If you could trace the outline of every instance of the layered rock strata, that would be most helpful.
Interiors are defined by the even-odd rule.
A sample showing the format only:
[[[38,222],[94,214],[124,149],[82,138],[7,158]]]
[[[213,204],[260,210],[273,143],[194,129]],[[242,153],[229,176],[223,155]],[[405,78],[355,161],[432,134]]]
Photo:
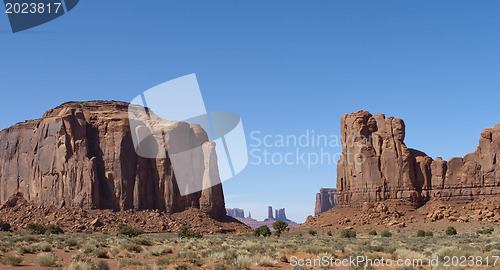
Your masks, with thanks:
[[[319,193],[316,194],[316,201],[314,214],[317,215],[326,211],[332,208],[336,205],[338,205],[337,193],[337,189],[333,188],[321,188]]]
[[[373,115],[366,111],[358,111],[341,117],[341,127],[342,155],[337,168],[337,194],[339,203],[344,205],[355,204],[362,202],[373,202],[391,199],[400,199],[408,201],[418,206],[431,199],[435,198],[444,200],[457,199],[472,199],[479,196],[494,195],[500,194],[500,136],[500,124],[495,125],[491,128],[487,128],[480,134],[479,145],[475,151],[462,158],[453,158],[448,161],[439,158],[433,159],[422,152],[407,148],[404,143],[405,133],[405,125],[403,120],[391,117],[387,118],[382,114]]]
[[[19,193],[28,201],[44,206],[91,208],[121,210],[134,209],[138,210],[155,209],[172,213],[192,208],[198,208],[214,217],[223,217],[226,213],[222,188],[218,174],[215,144],[209,141],[205,131],[198,125],[172,121],[160,120],[165,127],[164,139],[169,141],[170,135],[180,136],[201,146],[203,154],[193,160],[203,173],[203,182],[219,183],[201,191],[184,196],[180,195],[172,165],[169,157],[159,159],[143,158],[136,154],[130,129],[128,103],[109,101],[93,101],[91,102],[69,102],[46,112],[42,118],[17,124],[0,132],[0,203],[4,203],[12,195]]]

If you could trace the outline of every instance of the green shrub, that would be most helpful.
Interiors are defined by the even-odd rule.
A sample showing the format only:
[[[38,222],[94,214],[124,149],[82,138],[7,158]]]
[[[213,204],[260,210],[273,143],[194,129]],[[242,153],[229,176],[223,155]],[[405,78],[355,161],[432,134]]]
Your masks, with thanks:
[[[426,232],[423,230],[418,230],[417,233],[417,237],[425,237]]]
[[[378,235],[377,234],[376,230],[370,230],[368,234],[374,236]]]
[[[119,224],[118,227],[118,233],[124,235],[131,237],[134,237],[140,235],[144,233],[142,229],[129,226],[130,225],[123,224]]]
[[[280,237],[283,232],[287,229],[288,225],[288,224],[282,221],[279,220],[273,223],[273,228],[275,231],[275,235],[278,237]]]
[[[27,231],[33,234],[44,234],[45,232],[45,228],[44,226],[40,224],[31,223],[27,225]]]
[[[309,234],[312,236],[315,236],[317,233],[317,231],[313,230],[315,229],[309,228],[307,232]]]
[[[356,238],[356,231],[349,229],[345,229],[341,231],[341,237],[344,238]]]
[[[333,236],[333,233],[331,231],[327,231],[327,235],[329,236]]]
[[[58,259],[56,255],[52,253],[42,253],[37,256],[37,264],[43,267],[47,267],[52,266],[56,263],[57,259]]]
[[[9,231],[11,230],[11,226],[10,224],[6,222],[0,221],[0,231]]]
[[[17,266],[24,261],[23,257],[18,255],[9,255],[5,257],[4,257],[2,261],[2,264],[7,265],[13,266]]]
[[[64,232],[61,227],[58,226],[53,224],[50,224],[45,227],[45,233],[48,234],[63,234]]]
[[[446,232],[445,230],[446,235],[456,235],[457,233],[456,229],[454,227],[450,226],[446,229]]]
[[[381,237],[392,237],[392,233],[387,230],[385,230],[381,233]]]
[[[198,231],[191,230],[191,227],[188,225],[182,225],[178,230],[178,236],[181,238],[201,238],[203,237],[201,233]]]
[[[432,237],[433,236],[433,232],[431,231],[426,231],[425,233],[425,237]]]
[[[489,229],[477,230],[476,233],[479,234],[490,234],[495,230],[492,228],[487,228]]]
[[[259,227],[254,230],[253,235],[257,237],[262,236],[267,237],[271,235],[271,232],[268,226],[266,225],[264,225]]]
[[[140,262],[140,261],[132,259],[122,259],[118,261],[118,268],[123,268],[127,266],[141,266],[144,264]]]

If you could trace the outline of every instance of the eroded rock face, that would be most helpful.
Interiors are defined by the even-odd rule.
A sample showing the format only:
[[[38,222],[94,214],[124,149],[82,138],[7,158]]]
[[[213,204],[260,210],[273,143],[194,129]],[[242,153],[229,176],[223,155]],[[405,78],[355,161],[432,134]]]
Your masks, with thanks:
[[[317,215],[326,211],[330,209],[336,205],[338,205],[337,193],[337,189],[333,188],[321,188],[319,193],[316,194],[316,199],[315,210],[314,214]]]
[[[500,157],[500,125],[485,129],[481,134],[478,149],[462,158],[452,158],[447,162],[439,158],[434,160],[422,152],[407,148],[404,143],[405,127],[403,120],[391,117],[387,118],[381,114],[372,115],[364,110],[341,116],[341,136],[343,152],[338,164],[337,175],[337,181],[338,199],[340,204],[352,204],[356,203],[382,201],[388,199],[400,199],[407,200],[418,206],[430,198],[450,199],[455,198],[470,199],[478,195],[493,195],[500,194],[500,166],[497,161]]]
[[[245,218],[244,215],[244,210],[242,209],[237,208],[233,208],[231,209],[226,209],[227,215],[236,218]]]
[[[166,141],[171,131],[177,136],[181,135],[188,139],[200,142],[199,166],[203,166],[203,181],[215,186],[186,196],[180,195],[169,157],[158,159],[142,158],[137,155],[133,144],[128,115],[128,103],[101,101],[92,102],[69,102],[46,112],[42,118],[17,124],[0,132],[0,202],[4,203],[10,196],[19,192],[29,201],[44,206],[48,205],[121,210],[132,209],[156,209],[172,213],[184,210],[190,207],[198,208],[214,217],[220,217],[225,215],[224,199],[217,168],[217,161],[214,142],[208,142],[207,135],[200,126],[181,122],[165,121],[169,128],[166,133]]]

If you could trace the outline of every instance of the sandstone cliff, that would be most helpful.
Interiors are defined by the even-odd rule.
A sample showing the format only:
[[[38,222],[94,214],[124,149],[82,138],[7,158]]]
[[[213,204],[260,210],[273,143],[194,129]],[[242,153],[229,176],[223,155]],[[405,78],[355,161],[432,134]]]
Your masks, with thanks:
[[[391,117],[387,118],[382,114],[373,115],[365,111],[358,111],[341,117],[341,138],[343,150],[337,169],[337,186],[339,203],[345,205],[379,201],[390,199],[402,199],[411,202],[417,206],[432,198],[437,198],[445,200],[454,199],[472,199],[481,195],[500,195],[500,166],[498,162],[500,158],[500,125],[496,125],[491,128],[487,128],[481,133],[478,149],[462,158],[452,158],[448,162],[438,158],[434,160],[422,152],[407,148],[404,143],[405,133],[405,125],[403,120]]]
[[[321,188],[319,193],[316,194],[316,201],[314,214],[317,215],[326,211],[330,209],[336,205],[338,205],[337,193],[337,189],[333,188]]]
[[[218,174],[214,142],[208,142],[207,135],[200,126],[181,122],[167,121],[166,141],[170,133],[199,143],[204,153],[195,161],[197,166],[204,166],[204,181],[220,184],[186,196],[181,196],[169,158],[155,159],[142,158],[137,155],[133,144],[128,115],[128,103],[109,101],[93,101],[91,102],[69,102],[46,112],[41,119],[33,120],[17,124],[0,132],[0,203],[4,203],[11,196],[18,193],[22,194],[25,199],[38,205],[48,206],[108,209],[118,210],[135,209],[139,210],[152,209],[174,213],[190,208],[198,208],[215,218],[225,216],[224,198]]]
[[[236,218],[245,218],[244,214],[244,210],[243,209],[235,208],[228,208],[227,210],[226,208],[227,215]]]

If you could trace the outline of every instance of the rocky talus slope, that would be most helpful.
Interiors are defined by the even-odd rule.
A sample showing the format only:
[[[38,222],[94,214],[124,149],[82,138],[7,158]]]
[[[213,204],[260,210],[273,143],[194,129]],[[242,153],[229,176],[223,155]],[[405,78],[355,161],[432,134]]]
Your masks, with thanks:
[[[12,197],[23,197],[31,212],[41,209],[54,209],[58,211],[65,208],[82,210],[107,209],[114,211],[126,211],[153,210],[160,215],[168,215],[191,209],[197,209],[206,216],[222,220],[226,218],[226,213],[223,192],[219,177],[214,142],[209,142],[206,132],[198,125],[161,119],[148,110],[148,115],[163,126],[164,140],[168,141],[175,136],[200,147],[204,153],[192,160],[193,166],[200,166],[204,181],[217,184],[186,196],[181,196],[171,162],[169,158],[144,158],[137,155],[134,147],[129,120],[129,103],[113,101],[92,101],[90,102],[69,102],[46,112],[42,118],[19,123],[0,132],[0,205],[4,204]],[[13,211],[13,207],[4,207],[1,219],[10,219],[6,211]]]
[[[338,205],[316,216],[310,216],[300,228],[312,226],[332,230],[350,227],[359,229],[382,228],[397,228],[418,229],[428,227],[433,230],[450,223],[461,224],[473,232],[476,228],[500,221],[500,124],[484,129],[479,138],[479,145],[475,151],[462,158],[453,158],[448,161],[439,158],[433,159],[420,151],[408,148],[404,143],[405,127],[403,120],[391,117],[387,118],[381,114],[373,115],[365,111],[358,111],[354,113],[343,115],[341,119],[341,129],[342,155],[337,166],[337,193]],[[318,205],[325,195],[324,191],[317,195],[316,209],[322,209],[322,205]]]

